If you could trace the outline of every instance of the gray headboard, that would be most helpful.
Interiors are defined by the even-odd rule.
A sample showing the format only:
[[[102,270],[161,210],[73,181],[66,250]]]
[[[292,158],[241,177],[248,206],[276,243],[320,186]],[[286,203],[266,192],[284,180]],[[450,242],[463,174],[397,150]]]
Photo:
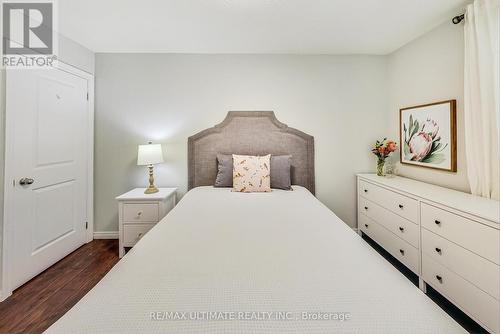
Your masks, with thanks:
[[[217,174],[216,154],[220,153],[229,154],[262,155],[270,154],[277,155],[288,154],[292,155],[292,184],[303,186],[315,194],[314,155],[314,141],[313,137],[278,121],[272,111],[230,111],[223,122],[211,128],[202,131],[188,138],[188,189],[200,186],[213,185]]]

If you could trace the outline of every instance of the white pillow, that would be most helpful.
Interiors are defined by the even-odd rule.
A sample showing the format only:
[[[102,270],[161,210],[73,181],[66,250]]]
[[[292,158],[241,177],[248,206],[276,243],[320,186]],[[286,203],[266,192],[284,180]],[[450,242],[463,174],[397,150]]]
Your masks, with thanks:
[[[270,159],[271,155],[261,156],[233,155],[233,191],[240,192],[271,192],[270,181]]]

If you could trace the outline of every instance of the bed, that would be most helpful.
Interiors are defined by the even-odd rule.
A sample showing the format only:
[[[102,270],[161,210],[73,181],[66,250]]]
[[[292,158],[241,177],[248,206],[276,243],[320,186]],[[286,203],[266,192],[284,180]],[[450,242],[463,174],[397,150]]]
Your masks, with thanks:
[[[365,242],[332,212],[314,197],[314,154],[312,138],[277,121],[272,113],[233,113],[220,125],[189,138],[189,191],[172,211],[146,235],[139,242],[83,299],[48,329],[48,333],[439,333],[461,333],[463,329]],[[293,191],[277,190],[267,193],[236,193],[227,188],[215,188],[210,185],[215,174],[213,154],[224,150],[258,154],[265,150],[275,154],[287,152],[293,154]],[[238,144],[232,139],[243,125],[249,139],[260,133],[259,144],[249,146],[245,140]]]

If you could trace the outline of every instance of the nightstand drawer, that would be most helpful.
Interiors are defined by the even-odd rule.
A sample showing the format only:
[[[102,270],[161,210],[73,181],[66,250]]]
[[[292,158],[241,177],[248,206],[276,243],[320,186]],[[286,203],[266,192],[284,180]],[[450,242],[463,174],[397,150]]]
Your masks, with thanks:
[[[159,222],[159,207],[158,203],[123,203],[123,222]]]
[[[147,232],[157,223],[161,220],[174,208],[176,200],[176,188],[159,188],[158,192],[150,194],[145,194],[145,188],[136,188],[115,198],[119,201],[119,258],[125,256],[125,248],[134,246],[142,237]]]
[[[151,228],[155,226],[155,224],[124,224],[123,229],[123,247],[131,247],[135,245]]]

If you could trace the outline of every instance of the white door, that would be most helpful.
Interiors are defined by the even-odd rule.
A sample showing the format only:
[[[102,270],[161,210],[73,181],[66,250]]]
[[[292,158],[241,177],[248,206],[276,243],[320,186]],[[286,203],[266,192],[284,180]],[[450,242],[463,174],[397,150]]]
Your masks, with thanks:
[[[9,247],[11,252],[8,277],[12,291],[83,244],[86,238],[87,174],[89,135],[89,115],[87,105],[87,79],[75,75],[59,69],[49,70],[8,70],[6,78],[6,110],[7,142],[6,167],[9,179],[4,180],[11,183],[6,188],[9,199],[9,225],[11,229]]]

